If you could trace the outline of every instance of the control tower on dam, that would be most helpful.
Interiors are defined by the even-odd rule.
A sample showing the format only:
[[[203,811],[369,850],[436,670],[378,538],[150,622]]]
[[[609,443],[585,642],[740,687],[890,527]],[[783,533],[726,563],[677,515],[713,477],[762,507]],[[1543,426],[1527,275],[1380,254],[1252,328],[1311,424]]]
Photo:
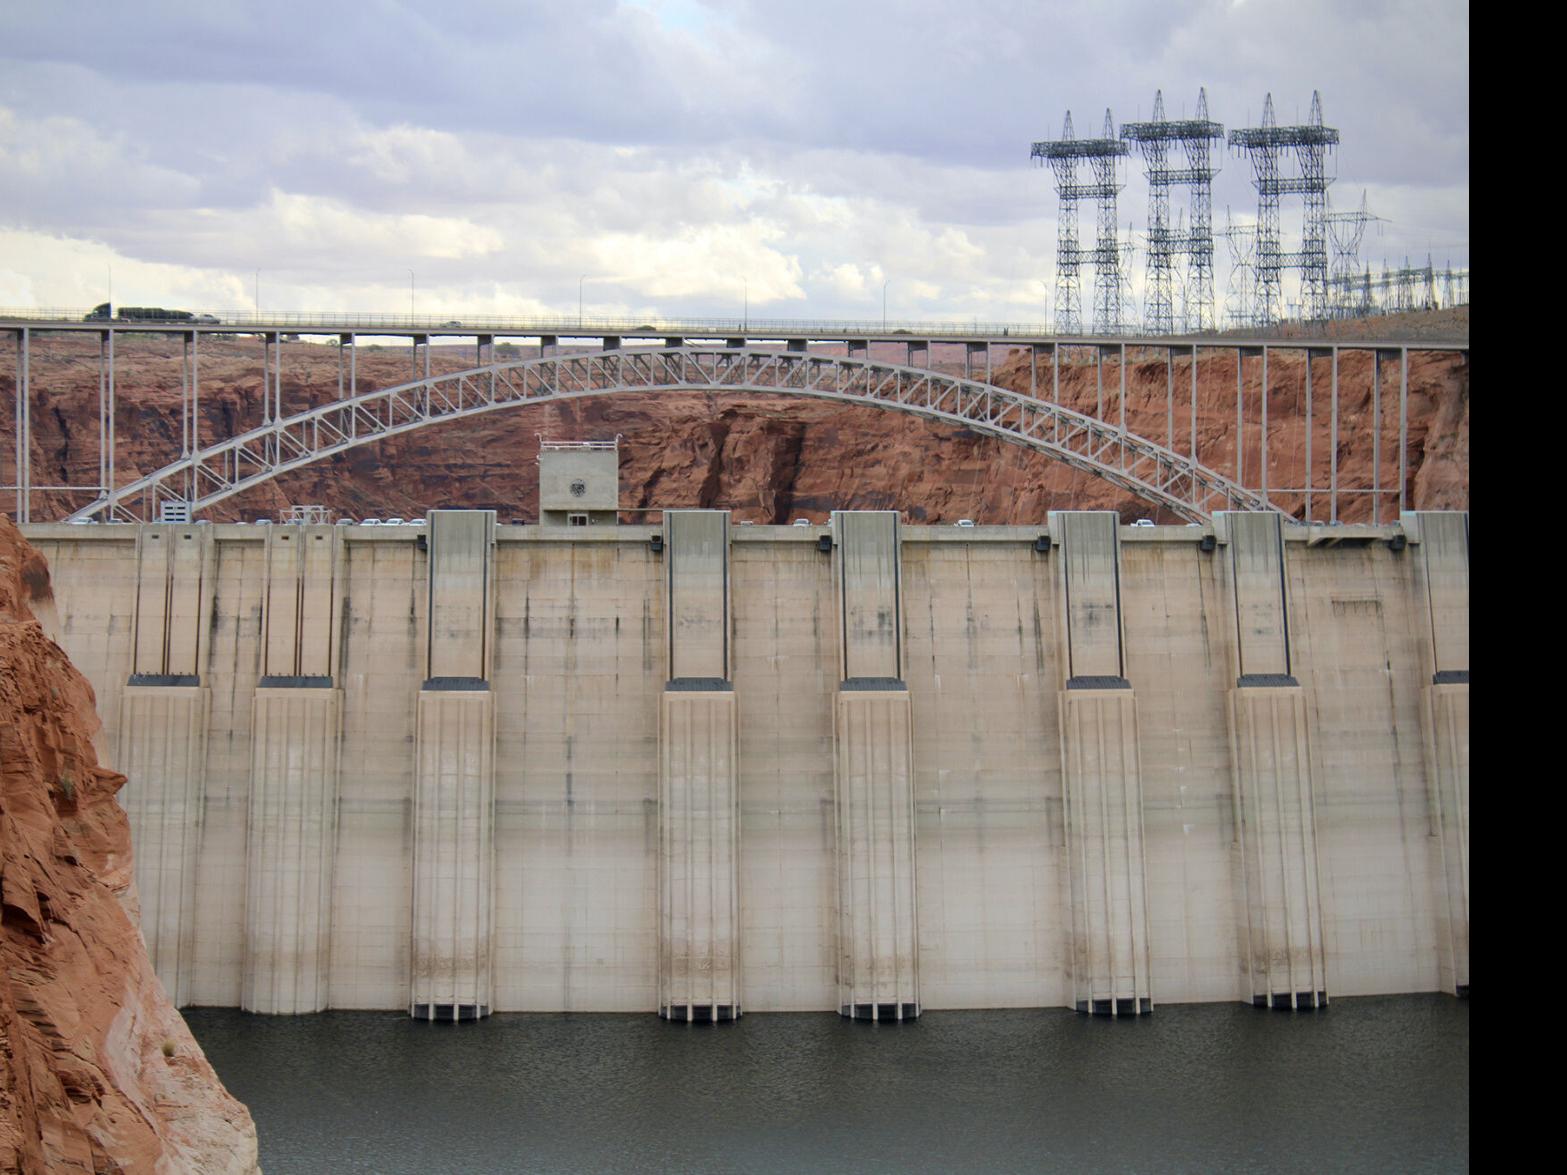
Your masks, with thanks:
[[[892,512],[836,512],[828,525],[737,526],[722,511],[668,510],[658,525],[617,525],[603,512],[593,451],[559,448],[560,520],[506,525],[488,511],[431,511],[425,526],[30,525],[25,532],[52,564],[64,649],[93,682],[133,832],[143,931],[160,977],[176,1002],[291,1014],[350,1007],[461,1021],[499,1011],[623,1011],[705,1022],[782,1009],[901,1021],[931,1008],[1068,1007],[1088,1014],[1145,1015],[1172,1001],[1228,1001],[1317,1009],[1338,995],[1468,990],[1468,514],[1421,512],[1381,527],[1293,525],[1276,513],[1221,513],[1193,527],[1120,526],[1113,513],[1055,512],[1034,527],[908,527]]]

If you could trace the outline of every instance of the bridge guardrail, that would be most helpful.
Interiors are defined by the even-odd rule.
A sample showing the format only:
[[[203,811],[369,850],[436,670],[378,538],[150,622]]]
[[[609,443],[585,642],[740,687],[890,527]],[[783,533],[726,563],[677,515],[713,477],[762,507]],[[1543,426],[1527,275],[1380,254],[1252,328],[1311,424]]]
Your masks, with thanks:
[[[1151,344],[1241,345],[1249,339],[1273,341],[1300,337],[1304,341],[1353,345],[1396,341],[1299,335],[1304,327],[1332,327],[1332,323],[1288,323],[1249,330],[1244,337],[1217,333],[1148,335],[1131,325],[1118,334],[1089,333],[1061,334],[1043,322],[1011,322],[890,320],[766,319],[743,317],[639,317],[563,316],[550,318],[460,314],[418,315],[346,312],[217,313],[193,311],[218,321],[95,319],[91,325],[155,332],[190,329],[218,333],[224,330],[335,334],[361,330],[394,330],[461,337],[482,334],[564,338],[648,335],[716,337],[739,336],[755,339],[866,337],[884,341],[1060,341],[1088,346],[1146,340]],[[58,308],[0,309],[0,323],[86,325],[87,309]],[[1468,340],[1425,340],[1408,346],[1432,350],[1468,348]]]

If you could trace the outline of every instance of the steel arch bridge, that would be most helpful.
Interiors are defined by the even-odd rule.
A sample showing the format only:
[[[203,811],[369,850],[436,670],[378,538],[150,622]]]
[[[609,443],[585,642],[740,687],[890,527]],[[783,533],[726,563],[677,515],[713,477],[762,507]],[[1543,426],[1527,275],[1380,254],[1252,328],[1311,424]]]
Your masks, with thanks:
[[[1204,521],[1216,510],[1276,510],[1266,498],[1186,456],[1117,425],[1023,393],[915,367],[798,352],[735,347],[678,346],[544,357],[482,366],[363,393],[277,418],[219,443],[201,447],[73,512],[68,520],[156,521],[162,501],[187,502],[193,513],[292,470],[352,448],[423,427],[515,406],[611,394],[692,391],[798,395],[880,407],[966,427],[1037,451],[1107,480],[1190,521]]]

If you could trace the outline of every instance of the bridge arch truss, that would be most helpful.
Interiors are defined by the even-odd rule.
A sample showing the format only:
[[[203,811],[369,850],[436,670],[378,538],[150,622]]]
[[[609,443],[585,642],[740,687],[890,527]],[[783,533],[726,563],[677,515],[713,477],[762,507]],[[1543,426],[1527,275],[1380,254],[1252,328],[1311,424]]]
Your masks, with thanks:
[[[678,346],[557,355],[481,366],[361,393],[285,416],[194,451],[74,511],[69,520],[155,521],[162,501],[188,502],[193,514],[280,475],[353,448],[416,429],[515,406],[613,394],[690,391],[796,395],[885,408],[956,425],[1019,444],[1104,479],[1191,521],[1202,521],[1218,510],[1275,510],[1266,497],[1177,452],[1120,426],[1027,394],[922,368],[801,352],[737,347]]]

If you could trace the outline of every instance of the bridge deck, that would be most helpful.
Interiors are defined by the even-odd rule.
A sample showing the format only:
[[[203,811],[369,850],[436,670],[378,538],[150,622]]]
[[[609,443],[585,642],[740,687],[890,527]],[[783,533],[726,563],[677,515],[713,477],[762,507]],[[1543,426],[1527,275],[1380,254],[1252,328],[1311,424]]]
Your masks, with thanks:
[[[1228,348],[1244,347],[1372,349],[1468,352],[1469,340],[1294,338],[1280,334],[1230,335],[1061,335],[1040,323],[920,322],[915,321],[749,320],[722,318],[529,318],[486,316],[422,316],[334,313],[296,313],[265,315],[214,315],[218,322],[83,320],[82,312],[45,309],[34,311],[0,311],[0,331],[65,332],[96,331],[151,333],[368,335],[374,337],[472,338],[478,336],[587,341],[611,339],[660,341],[675,337],[701,342],[736,339],[759,344],[804,340],[811,343],[976,343],[1051,347],[1124,346]]]

